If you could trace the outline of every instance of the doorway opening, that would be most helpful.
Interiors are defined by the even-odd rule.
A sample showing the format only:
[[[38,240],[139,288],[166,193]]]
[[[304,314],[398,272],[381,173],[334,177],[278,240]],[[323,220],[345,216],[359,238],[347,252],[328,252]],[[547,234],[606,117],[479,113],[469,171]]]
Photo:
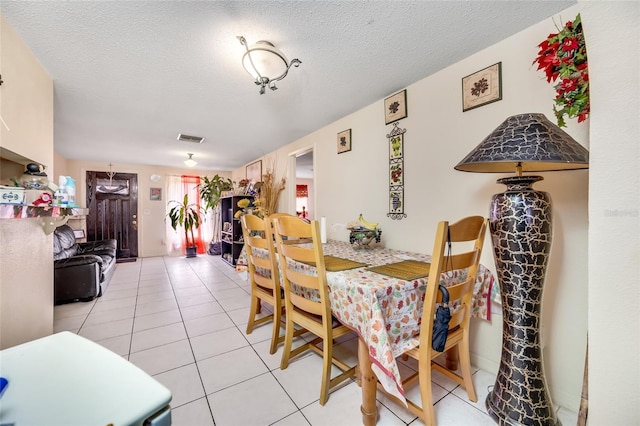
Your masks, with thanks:
[[[296,204],[296,214],[300,217],[308,220],[312,220],[316,217],[315,210],[315,201],[313,161],[313,148],[295,154],[296,186],[296,192],[295,196]]]

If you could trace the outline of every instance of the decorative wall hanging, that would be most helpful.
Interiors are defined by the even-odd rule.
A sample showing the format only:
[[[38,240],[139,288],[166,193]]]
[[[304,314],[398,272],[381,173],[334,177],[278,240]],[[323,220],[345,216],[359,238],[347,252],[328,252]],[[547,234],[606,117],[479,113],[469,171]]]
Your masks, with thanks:
[[[296,186],[296,198],[307,198],[308,196],[308,185],[298,184]]]
[[[551,34],[537,46],[540,48],[537,58],[532,62],[538,65],[538,70],[544,70],[548,82],[554,82],[560,77],[560,82],[554,86],[556,93],[553,109],[559,127],[566,127],[564,116],[571,118],[578,117],[578,123],[583,122],[588,116],[590,111],[588,66],[586,46],[582,27],[580,13],[573,22],[569,21],[557,34]]]
[[[400,129],[396,121],[391,132],[385,136],[389,139],[389,206],[389,212],[387,216],[395,220],[400,220],[408,216],[404,211],[404,173],[403,166],[404,149],[403,136],[407,129]]]
[[[337,153],[340,154],[346,152],[351,151],[351,129],[347,129],[337,134]]]
[[[462,78],[463,112],[475,108],[494,102],[498,101],[502,99],[501,75],[501,61],[495,64]]]
[[[407,117],[408,116],[407,107],[407,98],[406,89],[389,97],[384,100],[385,118],[385,124],[389,124]]]
[[[161,188],[151,187],[150,190],[150,200],[155,201],[160,201],[162,198],[162,190]]]
[[[249,181],[254,183],[262,181],[262,160],[258,160],[246,166],[246,177]]]

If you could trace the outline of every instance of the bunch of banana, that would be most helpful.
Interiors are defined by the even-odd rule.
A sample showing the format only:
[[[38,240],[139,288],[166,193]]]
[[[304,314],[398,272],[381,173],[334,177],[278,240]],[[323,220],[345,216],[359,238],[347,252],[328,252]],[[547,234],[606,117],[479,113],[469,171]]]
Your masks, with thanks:
[[[374,230],[377,229],[379,222],[375,222],[375,223],[367,221],[364,219],[362,214],[361,213],[358,219],[359,222],[362,226],[363,227],[370,230]]]

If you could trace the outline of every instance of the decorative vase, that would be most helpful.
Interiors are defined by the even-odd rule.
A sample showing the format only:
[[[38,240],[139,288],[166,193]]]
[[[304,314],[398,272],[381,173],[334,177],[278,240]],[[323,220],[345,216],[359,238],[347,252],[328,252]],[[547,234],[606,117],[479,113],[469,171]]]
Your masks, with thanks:
[[[503,318],[503,332],[501,360],[495,385],[487,397],[485,403],[489,415],[500,424],[517,425],[560,426],[548,390],[544,372],[543,354],[539,331],[543,287],[552,238],[552,203],[549,194],[531,188],[532,184],[543,179],[539,176],[516,176],[499,179],[498,183],[508,185],[504,193],[493,195],[489,221],[502,300]]]

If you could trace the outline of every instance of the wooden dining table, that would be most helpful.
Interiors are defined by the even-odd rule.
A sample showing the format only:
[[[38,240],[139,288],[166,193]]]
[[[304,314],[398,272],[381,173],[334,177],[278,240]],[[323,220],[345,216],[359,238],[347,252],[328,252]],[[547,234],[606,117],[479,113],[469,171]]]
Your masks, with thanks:
[[[385,248],[380,245],[360,247],[346,242],[330,240],[322,246],[324,255],[360,262],[362,266],[341,270],[327,270],[327,281],[329,288],[332,313],[340,322],[354,330],[359,335],[358,354],[358,376],[362,391],[362,407],[363,425],[374,425],[377,420],[376,387],[378,381],[389,392],[406,404],[399,368],[395,358],[417,345],[422,311],[422,304],[429,276],[412,279],[403,279],[371,271],[370,267],[392,264],[406,260],[430,262],[431,255]],[[484,266],[480,264],[474,289],[472,317],[490,320],[491,297],[495,279],[492,273]],[[466,270],[457,270],[441,275],[440,284],[449,285],[466,279]],[[295,267],[302,272],[310,274],[317,273],[314,266],[296,262]],[[246,270],[246,255],[240,255],[237,266],[238,271]],[[309,298],[317,298],[317,294],[303,294]]]

